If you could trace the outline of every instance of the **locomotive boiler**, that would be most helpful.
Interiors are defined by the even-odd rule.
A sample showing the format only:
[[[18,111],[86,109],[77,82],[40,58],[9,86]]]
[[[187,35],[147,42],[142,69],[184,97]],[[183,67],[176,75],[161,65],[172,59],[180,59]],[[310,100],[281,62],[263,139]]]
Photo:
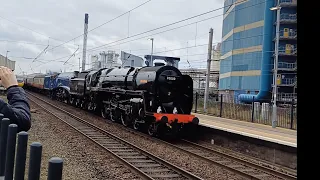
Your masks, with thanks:
[[[115,121],[121,122],[125,126],[133,126],[134,129],[140,129],[145,128],[150,135],[156,135],[160,133],[169,132],[178,133],[185,124],[199,124],[199,119],[191,114],[193,99],[193,82],[190,76],[186,75],[182,75],[178,69],[172,66],[155,66],[153,67],[143,67],[105,68],[95,71],[80,73],[77,78],[71,79],[70,86],[70,103],[86,109],[101,112],[102,117]]]

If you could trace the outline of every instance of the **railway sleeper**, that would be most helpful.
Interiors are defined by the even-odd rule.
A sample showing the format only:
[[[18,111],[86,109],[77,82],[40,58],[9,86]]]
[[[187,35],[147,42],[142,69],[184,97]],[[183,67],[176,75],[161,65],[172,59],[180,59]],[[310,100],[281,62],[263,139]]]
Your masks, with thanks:
[[[178,174],[151,174],[150,176],[154,178],[175,178],[182,177]]]

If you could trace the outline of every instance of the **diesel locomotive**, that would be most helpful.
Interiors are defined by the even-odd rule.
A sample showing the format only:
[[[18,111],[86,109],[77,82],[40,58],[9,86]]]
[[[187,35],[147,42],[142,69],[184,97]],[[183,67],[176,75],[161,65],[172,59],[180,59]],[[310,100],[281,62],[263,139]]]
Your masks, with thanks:
[[[116,122],[122,123],[123,126],[132,127],[137,130],[145,130],[149,135],[154,136],[165,134],[177,134],[187,125],[198,125],[199,119],[193,115],[191,115],[191,111],[193,103],[193,82],[191,76],[183,75],[175,66],[159,65],[160,66],[103,68],[96,70],[77,72],[68,78],[68,82],[52,89],[51,96],[58,100],[86,110],[98,113],[104,118]],[[53,79],[53,77],[43,76],[49,78]]]

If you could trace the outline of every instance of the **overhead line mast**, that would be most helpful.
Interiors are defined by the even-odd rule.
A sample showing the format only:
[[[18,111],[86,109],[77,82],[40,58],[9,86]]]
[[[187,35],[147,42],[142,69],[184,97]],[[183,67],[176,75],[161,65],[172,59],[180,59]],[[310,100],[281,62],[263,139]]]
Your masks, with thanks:
[[[88,15],[86,12],[85,16],[84,31],[83,47],[83,51],[82,66],[82,71],[85,71],[86,57],[86,52],[87,42],[88,26]]]

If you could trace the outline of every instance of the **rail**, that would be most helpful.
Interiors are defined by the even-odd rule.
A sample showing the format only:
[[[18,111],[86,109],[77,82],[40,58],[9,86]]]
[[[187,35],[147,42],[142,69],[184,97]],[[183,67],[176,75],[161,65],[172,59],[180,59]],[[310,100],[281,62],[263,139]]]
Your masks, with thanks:
[[[276,177],[280,179],[284,178],[285,179],[297,179],[297,175],[296,171],[276,165],[260,160],[250,157],[249,159],[248,157],[244,158],[243,155],[239,155],[240,153],[231,152],[230,150],[227,151],[226,149],[222,150],[222,148],[216,149],[208,148],[190,141],[186,140],[182,140],[183,144],[178,144],[177,147],[186,151],[192,154],[198,155],[199,157],[213,163],[218,164],[236,173],[241,174],[251,179],[260,179],[271,178]]]
[[[284,85],[289,85],[294,86],[294,85],[296,81],[296,79],[294,78],[285,78],[281,80],[281,84]]]
[[[177,178],[186,179],[202,179],[186,171],[140,148],[121,138],[116,136],[111,133],[104,130],[88,122],[83,119],[72,114],[42,99],[32,94],[28,93],[29,99],[45,110],[45,111],[54,116],[58,119],[64,122],[77,131],[95,143],[121,161],[128,167],[135,172],[145,179],[160,179],[164,178],[168,179],[172,178],[173,179]],[[63,119],[48,109],[52,109],[51,107],[71,117],[67,119]],[[33,98],[40,100],[42,102],[50,107],[45,107],[35,100]]]
[[[297,0],[280,0],[280,4],[279,2],[280,6],[289,5],[297,5]]]
[[[297,30],[293,29],[290,29],[288,33],[289,34],[285,34],[285,31],[283,30],[282,29],[279,33],[280,38],[284,38],[293,39],[297,38]]]
[[[109,121],[120,128],[124,128],[131,133],[136,134],[145,138],[154,140],[159,141],[163,143],[185,152],[191,155],[204,160],[210,163],[214,164],[230,171],[246,178],[253,179],[258,179],[271,178],[276,177],[280,179],[296,179],[297,174],[295,170],[294,170],[259,159],[251,157],[223,148],[219,147],[215,147],[214,149],[205,147],[201,145],[185,140],[178,141],[173,144],[167,141],[162,140],[157,138],[151,137],[142,133],[123,127],[122,125],[113,123]]]
[[[280,22],[296,22],[297,20],[297,14],[282,13],[280,16]]]
[[[298,63],[293,63],[279,62],[278,65],[278,69],[281,70],[296,70],[297,64]]]

